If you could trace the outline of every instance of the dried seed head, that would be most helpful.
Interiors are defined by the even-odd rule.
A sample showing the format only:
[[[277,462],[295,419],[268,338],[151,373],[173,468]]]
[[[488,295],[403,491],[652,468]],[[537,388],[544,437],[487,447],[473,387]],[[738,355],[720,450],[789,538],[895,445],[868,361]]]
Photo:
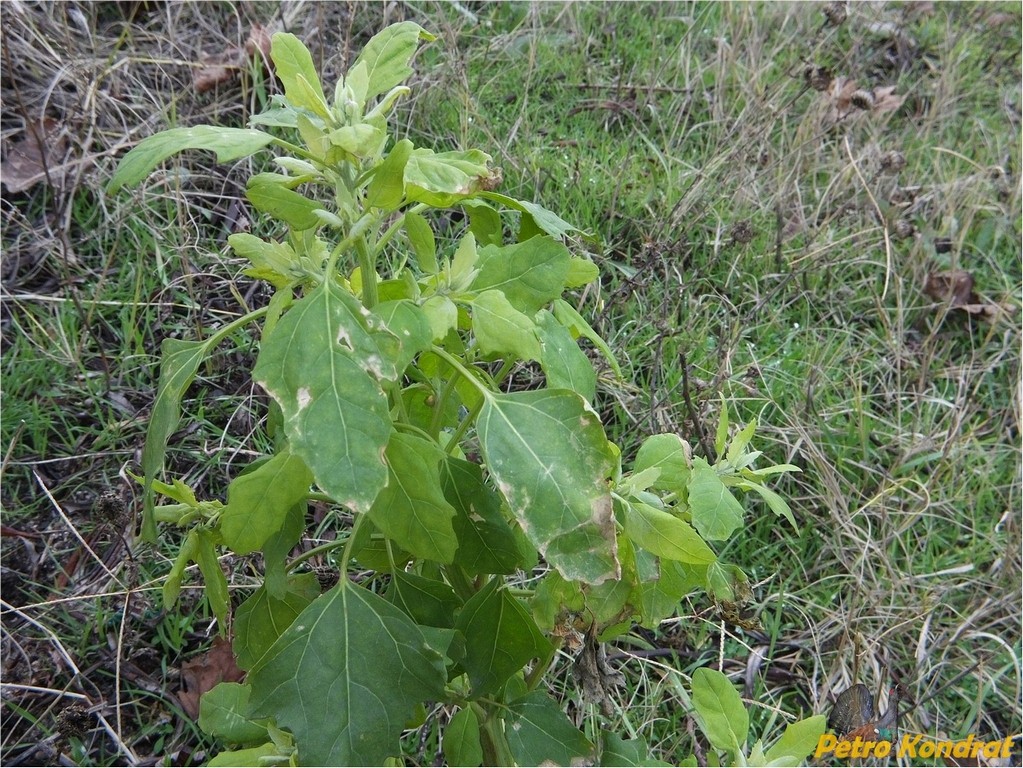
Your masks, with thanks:
[[[905,219],[899,218],[894,224],[892,234],[898,239],[906,239],[912,236],[915,232],[915,228],[912,223]]]
[[[905,167],[906,163],[906,158],[901,152],[895,151],[887,151],[882,154],[879,159],[881,172],[892,173],[897,173]]]
[[[58,731],[65,739],[82,738],[92,725],[92,717],[86,708],[80,704],[71,704],[63,709],[56,717]]]
[[[808,64],[804,72],[804,77],[807,85],[815,90],[823,92],[828,90],[831,86],[833,78],[831,71],[829,69],[812,64]]]
[[[749,220],[741,220],[733,225],[731,232],[731,242],[737,244],[746,244],[752,241],[755,232]]]
[[[832,26],[840,26],[847,18],[848,13],[846,3],[839,0],[833,2],[829,2],[821,9],[826,18],[827,23]]]
[[[875,102],[875,98],[873,92],[865,89],[858,89],[851,94],[850,99],[850,103],[857,108],[863,110],[869,110],[873,108]]]
[[[323,591],[329,590],[338,584],[340,577],[340,573],[338,569],[333,567],[325,566],[315,566],[312,570],[316,577],[322,592]]]

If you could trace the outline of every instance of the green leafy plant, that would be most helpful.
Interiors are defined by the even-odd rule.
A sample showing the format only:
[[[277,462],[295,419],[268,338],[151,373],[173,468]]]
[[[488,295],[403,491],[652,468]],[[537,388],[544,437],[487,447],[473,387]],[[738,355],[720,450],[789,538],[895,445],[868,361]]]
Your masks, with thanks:
[[[188,564],[196,562],[221,633],[231,628],[237,662],[248,673],[244,684],[222,684],[202,697],[200,726],[232,747],[210,764],[379,764],[397,755],[400,731],[423,717],[425,702],[444,702],[454,712],[442,739],[448,761],[462,765],[561,762],[595,758],[598,748],[572,725],[541,683],[560,642],[573,632],[588,637],[585,654],[639,622],[650,627],[673,613],[681,596],[702,587],[719,600],[742,603],[750,591],[743,571],[718,559],[714,546],[741,529],[745,512],[734,491],[758,492],[773,512],[796,525],[787,504],[763,482],[791,465],[756,468],[752,423],[731,438],[725,407],[717,434],[717,463],[693,455],[686,441],[670,433],[646,439],[628,472],[594,409],[595,369],[578,342],[586,339],[618,371],[609,349],[565,295],[599,277],[595,264],[571,249],[578,230],[545,208],[498,193],[500,173],[482,150],[435,152],[389,134],[388,115],[403,94],[418,44],[433,37],[407,21],[375,35],[327,100],[306,47],[290,34],[274,35],[271,55],[285,91],[246,130],[205,126],[169,130],[143,141],[121,161],[110,190],[138,183],[163,160],[186,149],[211,150],[222,163],[271,148],[278,171],[253,175],[245,193],[253,208],[285,226],[280,241],[235,233],[229,243],[275,291],[268,304],[196,341],[165,340],[159,389],[143,454],[144,538],[155,542],[158,522],[180,527],[185,537],[164,587],[166,605],[174,605]],[[226,502],[200,499],[182,481],[160,481],[168,440],[179,424],[181,400],[205,357],[237,329],[261,322],[261,344],[252,377],[271,398],[266,426],[275,452],[249,465],[226,489]],[[224,547],[237,555],[261,552],[265,583],[235,608],[217,555]],[[307,504],[315,498],[354,521],[339,527],[337,541],[288,560],[307,527]],[[343,578],[324,594],[304,565],[313,554],[335,557]],[[524,392],[510,386],[510,373],[525,363],[539,365],[548,386]],[[646,748],[612,737],[598,747],[606,760],[647,759]],[[599,690],[607,665],[590,664]]]

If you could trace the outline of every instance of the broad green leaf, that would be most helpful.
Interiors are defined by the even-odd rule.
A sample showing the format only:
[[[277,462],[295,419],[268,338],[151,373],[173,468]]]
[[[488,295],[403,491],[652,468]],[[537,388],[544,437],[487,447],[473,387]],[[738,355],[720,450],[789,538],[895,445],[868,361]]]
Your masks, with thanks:
[[[180,593],[181,585],[186,568],[195,559],[198,546],[198,529],[192,529],[187,534],[176,557],[171,569],[164,583],[162,591],[164,608],[168,610],[173,607]]]
[[[357,560],[360,566],[383,573],[391,573],[397,570],[403,570],[413,558],[411,554],[406,552],[385,537],[367,520],[358,530],[357,539],[353,546],[353,555]],[[394,564],[392,569],[392,559]]]
[[[474,710],[469,705],[460,709],[451,719],[443,733],[442,747],[448,766],[478,766],[482,764],[483,756],[480,740],[480,728],[478,718]]]
[[[178,128],[167,130],[144,139],[122,159],[108,185],[107,190],[111,194],[126,186],[136,185],[166,159],[186,149],[201,149],[215,152],[219,163],[223,163],[251,155],[274,140],[272,135],[258,130],[216,127],[212,126],[196,126],[188,128]]]
[[[748,578],[742,570],[734,565],[717,561],[706,566],[706,589],[716,600],[742,603],[748,601],[751,595]]]
[[[403,372],[419,353],[429,348],[432,340],[432,331],[427,317],[420,307],[408,300],[391,300],[378,303],[372,311],[371,322],[377,319],[383,323],[383,330],[375,332],[375,339],[381,351],[397,372]]]
[[[571,261],[570,253],[563,244],[549,237],[536,237],[525,242],[501,247],[487,246],[479,249],[478,273],[471,286],[472,290],[481,292],[493,289],[500,290],[516,310],[531,316],[551,301],[560,297],[563,292]]]
[[[422,632],[402,611],[376,595],[343,579],[338,586],[321,596],[302,612],[247,676],[252,689],[252,716],[275,716],[277,723],[293,732],[304,765],[382,765],[387,758],[400,754],[398,737],[418,702],[441,699],[447,676],[442,656],[430,648]]]
[[[755,433],[757,426],[756,419],[750,421],[742,431],[729,443],[726,456],[728,461],[734,464],[738,461],[745,451]]]
[[[591,260],[584,258],[573,257],[570,261],[569,269],[565,279],[565,288],[578,288],[583,287],[598,279],[600,274],[599,268]]]
[[[707,540],[726,540],[742,524],[744,511],[741,505],[724,484],[716,472],[704,459],[697,457],[693,459],[693,467],[689,487],[689,504],[693,525],[702,537]]]
[[[302,459],[285,451],[276,455],[253,471],[235,478],[228,487],[228,503],[221,514],[221,531],[225,544],[238,555],[244,555],[261,548],[271,535],[281,528],[288,510],[307,496],[313,477]]]
[[[283,600],[289,588],[289,584],[286,563],[289,554],[301,538],[305,528],[305,518],[308,506],[304,500],[287,511],[281,528],[269,537],[263,545],[264,585],[271,596]]]
[[[275,65],[275,73],[285,88],[285,95],[291,106],[309,109],[325,119],[330,119],[319,78],[310,53],[304,44],[294,34],[279,32],[271,37],[271,57]]]
[[[289,105],[283,94],[276,94],[270,97],[270,103],[264,111],[250,117],[248,123],[250,125],[262,125],[274,127],[282,127],[295,128],[297,125],[298,111]]]
[[[532,320],[512,306],[502,292],[495,290],[486,290],[472,301],[472,315],[473,329],[481,351],[486,354],[509,355],[524,361],[539,359],[541,351]]]
[[[758,493],[767,503],[772,512],[777,516],[786,518],[798,533],[799,529],[791,509],[786,501],[780,495],[773,491],[758,483],[747,481],[738,483],[738,487]]]
[[[719,671],[708,668],[699,668],[692,674],[692,700],[700,726],[712,746],[720,750],[736,753],[745,746],[749,728],[749,716],[741,698],[728,678]]]
[[[200,363],[210,351],[208,342],[184,341],[168,338],[162,342],[160,379],[157,396],[153,406],[142,455],[142,467],[145,475],[144,498],[144,512],[142,534],[145,540],[155,542],[157,536],[156,525],[153,516],[153,483],[157,474],[162,471],[168,440],[174,432],[180,419],[180,406],[184,393],[194,379]]]
[[[482,246],[492,245],[499,246],[503,244],[503,225],[500,214],[497,210],[480,200],[476,199],[462,201],[461,205],[468,215],[470,223],[469,230],[475,236],[475,240]]]
[[[454,622],[454,612],[462,604],[451,587],[446,583],[398,570],[393,573],[386,594],[389,601],[404,611],[419,625],[432,627],[451,628]]]
[[[518,200],[496,192],[480,192],[479,197],[492,200],[512,209],[529,215],[540,229],[547,234],[560,238],[571,232],[582,232],[578,228],[568,223],[552,212],[533,202]]]
[[[402,139],[396,143],[376,170],[366,192],[366,202],[368,206],[390,211],[398,208],[404,198],[404,169],[413,148],[413,143],[407,139]],[[407,219],[406,215],[406,228],[408,228]]]
[[[335,130],[328,134],[328,138],[333,145],[342,149],[356,158],[372,157],[380,151],[382,143],[387,138],[384,130],[372,125],[364,123],[355,125],[344,126]]]
[[[264,759],[279,756],[277,748],[271,741],[257,747],[245,749],[224,751],[219,753],[206,764],[211,768],[259,768],[268,764]]]
[[[629,503],[624,523],[625,533],[637,544],[652,553],[662,558],[696,564],[708,564],[716,560],[716,555],[690,525],[671,514],[637,501],[633,501]]]
[[[687,485],[690,477],[689,461],[691,456],[691,450],[686,442],[674,434],[658,434],[647,438],[640,447],[633,467],[636,473],[652,468],[660,469],[660,474],[650,487],[662,490],[671,490],[678,491]]]
[[[630,619],[637,610],[630,600],[639,583],[635,557],[635,549],[628,537],[623,537],[618,540],[617,558],[620,564],[620,577],[616,579],[609,579],[596,586],[585,585],[583,589],[586,608],[585,615],[590,617],[600,626],[617,625]]]
[[[201,696],[198,726],[206,733],[226,742],[234,744],[261,743],[268,739],[267,729],[265,725],[256,722],[243,715],[247,711],[251,690],[250,686],[237,683],[221,682]]]
[[[418,265],[423,272],[429,274],[436,274],[439,270],[436,254],[436,247],[435,238],[432,228],[423,216],[417,213],[410,212],[405,215],[404,223],[407,235],[415,253]]]
[[[313,229],[319,225],[321,220],[314,212],[323,208],[321,203],[313,201],[294,191],[277,184],[263,183],[248,186],[245,193],[246,197],[256,209],[290,225],[297,230]]]
[[[512,530],[502,514],[500,496],[484,483],[479,465],[448,456],[442,468],[442,483],[445,496],[455,509],[454,529],[458,540],[457,562],[468,574],[512,574],[520,563],[521,556]]]
[[[395,433],[387,445],[385,455],[388,471],[387,485],[379,494],[369,510],[370,519],[378,529],[404,549],[420,557],[445,563],[452,563],[458,544],[452,524],[455,511],[445,498],[442,490],[439,468],[445,454],[437,444],[414,435]]]
[[[405,167],[404,178],[407,198],[412,201],[422,202],[435,207],[447,207],[461,198],[475,194],[483,183],[492,177],[488,165],[492,157],[478,150],[456,151],[438,153],[426,148],[416,148],[411,154]]]
[[[705,582],[704,574],[700,573],[698,577],[690,579],[679,563],[665,560],[659,563],[659,576],[653,581],[640,583],[638,600],[642,626],[656,626],[660,621],[673,615],[678,607],[680,600],[688,593],[703,586]]]
[[[215,534],[207,529],[198,529],[195,553],[194,558],[203,576],[205,592],[209,605],[217,619],[219,632],[225,635],[228,629],[227,618],[230,608],[230,600],[227,580],[220,566],[216,551],[217,540]]]
[[[503,589],[500,579],[493,579],[466,603],[457,619],[455,627],[465,638],[465,657],[461,662],[472,684],[472,698],[498,692],[508,679],[532,659],[545,655],[551,648],[549,641],[541,634],[534,621],[521,602]]]
[[[646,742],[641,738],[636,738],[625,740],[613,733],[606,731],[602,731],[601,736],[602,748],[601,752],[600,765],[605,767],[618,766],[648,766],[656,768],[667,767],[671,764],[660,761],[651,757]]]
[[[291,246],[286,243],[268,242],[247,233],[236,233],[228,237],[228,241],[234,251],[240,256],[249,260],[253,267],[245,272],[250,276],[269,281],[277,288],[283,288],[295,279],[292,272],[297,265],[297,256]]]
[[[568,329],[575,339],[582,336],[588,339],[594,344],[611,367],[617,377],[622,379],[622,372],[608,345],[589,325],[574,307],[562,299],[557,299],[553,302],[552,310],[558,321]]]
[[[820,738],[825,732],[827,728],[825,715],[816,715],[811,717],[789,724],[780,738],[766,753],[767,761],[774,761],[790,756],[793,760],[792,765],[800,765],[806,760],[807,756],[814,753]]]
[[[541,390],[507,394],[487,393],[477,420],[477,430],[488,470],[528,539],[566,579],[596,584],[620,575],[616,554],[615,523],[607,480],[616,462],[598,417],[578,394],[564,390]]]
[[[554,389],[567,389],[577,392],[589,402],[595,400],[596,376],[592,364],[568,330],[558,322],[548,310],[541,310],[536,317],[540,348],[540,363],[547,380],[548,387]]]
[[[353,67],[362,64],[366,67],[367,75],[366,100],[370,99],[389,90],[405,81],[413,72],[410,62],[417,49],[419,40],[432,40],[436,38],[413,22],[406,21],[389,26],[372,37],[357,58]]]
[[[422,308],[430,326],[433,340],[438,342],[443,340],[451,330],[455,329],[457,325],[458,311],[456,305],[445,295],[435,294],[424,301]]]
[[[588,764],[594,749],[593,744],[571,723],[555,701],[542,691],[535,690],[509,704],[510,716],[506,734],[512,754],[519,765],[532,765],[551,764],[564,766]]]
[[[338,502],[356,511],[367,511],[389,477],[382,456],[392,430],[387,399],[376,379],[394,375],[393,365],[384,361],[369,331],[361,306],[330,279],[326,281],[294,305],[264,340],[252,377],[280,404],[291,451],[303,459],[319,485]],[[369,365],[376,378],[365,370]]]
[[[294,574],[287,580],[288,588],[281,600],[271,596],[265,586],[261,587],[241,604],[236,611],[234,628],[235,635],[232,647],[239,667],[243,669],[251,669],[292,623],[295,619],[320,593],[319,582],[314,573]]]
[[[470,230],[460,241],[451,260],[450,267],[448,273],[451,286],[456,290],[463,290],[469,286],[477,273],[476,266],[479,259],[479,254],[474,234]]]
[[[565,580],[556,570],[546,574],[536,589],[530,602],[532,613],[539,627],[546,632],[551,632],[562,618],[571,613],[582,613],[585,608],[585,599],[579,582]]]

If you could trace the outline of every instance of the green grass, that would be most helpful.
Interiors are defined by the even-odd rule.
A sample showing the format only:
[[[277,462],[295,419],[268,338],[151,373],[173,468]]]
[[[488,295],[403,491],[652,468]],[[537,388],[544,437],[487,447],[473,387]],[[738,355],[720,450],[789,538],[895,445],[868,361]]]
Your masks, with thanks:
[[[802,527],[798,535],[750,498],[748,528],[723,554],[752,578],[760,634],[729,627],[706,596],[684,602],[676,620],[618,643],[626,675],[608,728],[645,737],[665,760],[679,761],[693,749],[685,695],[693,668],[719,664],[741,686],[748,668],[753,731],[769,743],[792,717],[828,711],[832,694],[859,680],[876,689],[890,670],[907,684],[919,706],[904,719],[912,732],[993,738],[1020,732],[1020,273],[1019,10],[1011,5],[852,6],[845,25],[829,28],[818,7],[789,4],[520,4],[465,4],[479,24],[452,6],[410,4],[403,11],[441,37],[420,54],[414,95],[400,113],[410,135],[439,149],[480,146],[504,169],[502,192],[540,202],[595,235],[580,244],[602,268],[601,283],[578,298],[624,366],[623,381],[602,370],[598,405],[613,438],[630,457],[647,434],[674,430],[697,446],[726,404],[734,423],[756,418],[766,456],[804,469],[779,485]],[[276,8],[223,4],[142,14],[127,26],[114,15],[97,18],[95,49],[78,36],[67,51],[27,68],[35,40],[65,41],[68,21],[43,11],[11,23],[11,47],[23,98],[32,101],[67,74],[63,54],[82,63],[100,101],[91,146],[97,168],[56,193],[43,185],[4,199],[4,250],[20,267],[5,278],[3,372],[4,525],[50,537],[29,555],[21,539],[4,536],[5,600],[22,612],[5,614],[4,655],[48,658],[62,647],[84,673],[75,678],[61,662],[34,673],[5,665],[5,682],[33,682],[58,692],[4,700],[5,761],[53,733],[64,690],[126,704],[113,731],[133,752],[197,764],[210,745],[179,711],[175,667],[201,647],[209,620],[193,599],[179,613],[162,613],[156,592],[172,546],[115,560],[114,572],[137,590],[126,613],[122,590],[83,552],[68,523],[86,537],[102,527],[92,500],[112,486],[136,504],[125,470],[137,471],[162,338],[190,338],[265,300],[224,246],[246,168],[219,168],[202,156],[177,160],[134,195],[111,199],[101,192],[129,127],[206,122],[238,125],[265,100],[268,85],[258,78],[202,97],[190,91],[188,63],[206,48],[243,40],[252,19],[268,21]],[[189,394],[167,468],[212,497],[261,446],[264,401],[247,377],[255,341],[241,334],[220,349]],[[807,61],[868,87],[891,84],[907,101],[895,112],[830,121],[826,96],[804,86]],[[336,73],[344,50],[357,50],[387,11],[359,5],[351,18],[322,6],[292,21],[298,34],[316,27],[317,62]],[[950,309],[922,291],[929,272],[969,270],[981,301],[1013,310],[988,323]],[[551,682],[592,738],[599,712],[577,698],[568,654],[560,655]],[[125,755],[99,725],[70,753],[82,764],[117,764]],[[432,762],[446,713],[436,712],[405,740],[409,760]],[[139,681],[110,676],[111,660],[147,650]],[[878,158],[893,150],[907,159],[898,174],[881,173]],[[238,588],[251,581],[248,562],[232,563]],[[59,574],[76,551],[84,564],[63,583]],[[889,22],[905,34],[894,40],[874,23]],[[893,236],[901,219],[916,231],[904,240]],[[127,109],[106,88],[135,99]],[[648,655],[669,646],[678,656]]]

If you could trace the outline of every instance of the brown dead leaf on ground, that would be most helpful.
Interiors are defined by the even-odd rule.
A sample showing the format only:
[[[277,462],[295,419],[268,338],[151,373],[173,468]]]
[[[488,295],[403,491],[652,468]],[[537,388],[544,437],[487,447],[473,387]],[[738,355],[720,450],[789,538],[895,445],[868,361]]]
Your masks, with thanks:
[[[951,270],[943,272],[928,272],[923,288],[926,295],[938,302],[945,304],[951,309],[957,309],[986,320],[993,320],[1003,312],[1011,314],[1012,310],[1001,305],[983,301],[974,291],[974,278],[972,274],[963,270]]]
[[[831,101],[832,107],[829,117],[830,122],[841,120],[856,112],[867,112],[871,114],[881,114],[894,111],[901,107],[906,97],[895,93],[896,86],[883,86],[872,89],[860,88],[854,79],[843,77],[834,77],[825,95]]]
[[[60,184],[64,175],[63,165],[68,147],[68,136],[62,124],[51,118],[45,117],[28,127],[20,139],[10,144],[5,157],[0,165],[0,179],[10,193],[22,192],[39,183],[47,180],[54,185]]]
[[[230,642],[218,636],[209,650],[183,663],[181,667],[182,688],[177,692],[177,697],[183,709],[193,720],[197,719],[199,712],[199,704],[201,696],[221,682],[240,682],[245,673],[237,666]]]
[[[258,24],[254,24],[243,47],[232,46],[217,54],[204,54],[200,56],[200,62],[203,66],[193,72],[193,87],[197,93],[203,93],[219,85],[232,82],[246,66],[252,57],[259,56],[261,61],[265,63],[270,61],[271,36],[266,28]]]

